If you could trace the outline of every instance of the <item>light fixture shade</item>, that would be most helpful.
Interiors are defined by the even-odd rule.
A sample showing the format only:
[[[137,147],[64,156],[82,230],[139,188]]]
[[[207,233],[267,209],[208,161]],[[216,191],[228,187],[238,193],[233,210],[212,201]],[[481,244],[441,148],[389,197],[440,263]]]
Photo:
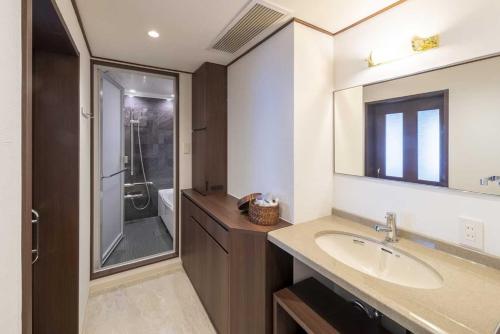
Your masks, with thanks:
[[[439,35],[435,35],[425,38],[423,38],[416,36],[412,39],[412,47],[413,51],[418,52],[426,51],[435,48],[439,47],[440,43],[440,37]]]
[[[411,48],[407,45],[400,45],[402,46],[394,45],[389,46],[389,47],[372,50],[366,60],[368,63],[369,67],[371,67],[383,64],[392,62],[399,59],[409,56],[412,52]]]
[[[158,32],[154,30],[152,30],[148,32],[148,35],[153,38],[158,38],[160,36]]]
[[[440,35],[434,35],[429,37],[423,38],[417,36],[412,39],[410,48],[410,44],[395,44],[376,50],[372,50],[366,60],[369,67],[372,67],[402,59],[412,55],[439,47],[440,43]]]

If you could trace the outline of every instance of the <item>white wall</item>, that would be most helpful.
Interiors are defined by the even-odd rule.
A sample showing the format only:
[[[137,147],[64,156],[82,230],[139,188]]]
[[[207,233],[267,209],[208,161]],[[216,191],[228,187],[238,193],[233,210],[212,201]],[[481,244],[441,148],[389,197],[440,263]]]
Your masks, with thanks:
[[[252,192],[271,192],[280,198],[281,217],[289,222],[298,223],[329,215],[331,211],[333,174],[333,39],[329,36],[298,23],[292,23],[228,68],[228,192],[238,198]]]
[[[294,101],[293,148],[294,152],[293,185],[293,199],[294,223],[298,223],[329,215],[331,211],[333,176],[333,62],[334,49],[333,39],[329,36],[298,23],[294,23]]]
[[[459,243],[458,217],[462,216],[478,219],[484,221],[484,238],[485,252],[500,256],[500,222],[499,215],[500,201],[499,197],[467,193],[434,187],[354,176],[336,175],[334,181],[334,190],[333,207],[381,222],[385,222],[384,218],[386,211],[395,211],[398,215],[398,223],[399,227],[438,239],[457,244]]]
[[[3,46],[3,50],[0,54],[0,70],[2,77],[0,84],[0,99],[2,103],[0,110],[0,155],[2,159],[0,166],[0,280],[1,289],[0,306],[0,328],[3,333],[21,333],[21,327],[21,69],[21,1],[15,0],[3,1],[3,7],[0,13],[0,40]]]
[[[179,111],[180,115],[179,124],[179,184],[179,190],[191,188],[192,176],[192,156],[191,151],[192,115],[192,75],[188,74],[180,73],[179,78]]]
[[[228,193],[236,197],[240,197],[253,192],[271,192],[281,199],[281,217],[289,222],[293,220],[293,68],[293,24],[288,26],[228,68]]]
[[[365,158],[365,112],[363,100],[363,86],[356,87],[335,92],[334,97],[334,132],[335,154],[335,173],[364,176]]]
[[[466,1],[446,0],[437,1],[425,0],[410,0],[393,9],[335,37],[335,90],[378,81],[441,66],[500,51],[500,40],[496,35],[500,28],[500,2],[493,0]],[[392,210],[399,213],[399,224],[403,228],[446,241],[458,244],[458,217],[464,215],[484,221],[485,243],[485,252],[500,256],[500,222],[498,216],[500,205],[500,198],[482,195],[470,194],[424,186],[339,175],[334,176],[333,199],[333,207],[382,222],[385,211]],[[441,48],[391,63],[368,69],[363,59],[369,54],[370,50],[394,42],[407,42],[415,34],[425,35],[427,33],[441,33],[442,43]]]
[[[465,0],[409,0],[392,9],[365,22],[335,37],[335,82],[337,90],[417,72],[490,54],[500,51],[500,40],[497,34],[500,29],[500,22],[498,18],[500,11],[500,0],[479,0],[475,1]],[[402,45],[410,45],[411,38],[417,34],[423,37],[438,33],[441,37],[441,47],[418,55],[409,57],[379,67],[368,68],[365,60],[372,50],[389,50]]]

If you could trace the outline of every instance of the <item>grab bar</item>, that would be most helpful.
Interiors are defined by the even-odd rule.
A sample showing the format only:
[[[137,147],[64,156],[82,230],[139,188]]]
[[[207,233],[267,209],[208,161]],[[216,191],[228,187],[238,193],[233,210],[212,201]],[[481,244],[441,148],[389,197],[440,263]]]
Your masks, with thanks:
[[[128,168],[126,168],[117,172],[106,176],[102,176],[101,179],[111,178],[112,177],[119,174],[124,172],[128,170]]]
[[[142,198],[145,196],[141,193],[139,194],[128,194],[124,195],[124,198],[127,199],[133,199]]]
[[[124,186],[125,188],[132,187],[140,185],[153,185],[153,182],[149,181],[148,182],[144,182],[130,183],[125,183]]]

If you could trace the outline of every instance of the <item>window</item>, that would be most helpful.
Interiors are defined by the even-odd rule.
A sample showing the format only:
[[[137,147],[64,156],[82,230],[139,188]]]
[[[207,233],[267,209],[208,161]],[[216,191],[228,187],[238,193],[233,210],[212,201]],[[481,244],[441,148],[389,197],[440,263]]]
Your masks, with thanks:
[[[365,176],[435,185],[448,187],[448,91],[441,91],[400,98],[366,103],[366,143]]]

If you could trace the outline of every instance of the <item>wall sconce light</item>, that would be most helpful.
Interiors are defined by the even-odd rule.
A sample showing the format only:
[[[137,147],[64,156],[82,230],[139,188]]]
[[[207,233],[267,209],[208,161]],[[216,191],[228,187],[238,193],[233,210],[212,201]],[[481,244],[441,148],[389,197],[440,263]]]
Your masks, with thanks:
[[[413,51],[418,52],[428,51],[428,50],[439,47],[440,42],[440,38],[439,35],[434,35],[434,36],[423,38],[416,36],[412,39],[412,47]]]
[[[383,50],[371,51],[367,59],[368,67],[372,67],[398,60],[414,54],[430,50],[439,47],[440,43],[439,35],[435,35],[428,37],[424,38],[416,36],[412,39],[411,45],[411,49],[407,46],[396,48],[393,47],[392,50]]]

